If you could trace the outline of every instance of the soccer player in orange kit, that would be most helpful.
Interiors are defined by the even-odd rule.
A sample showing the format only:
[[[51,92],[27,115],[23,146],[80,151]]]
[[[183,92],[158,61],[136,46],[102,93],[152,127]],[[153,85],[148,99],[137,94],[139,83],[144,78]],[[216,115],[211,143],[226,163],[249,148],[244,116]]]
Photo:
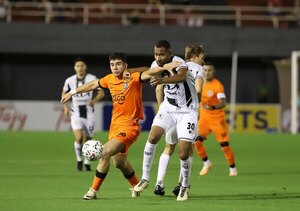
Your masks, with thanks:
[[[212,64],[206,63],[204,66],[204,81],[202,89],[201,101],[200,108],[200,117],[198,123],[198,136],[194,144],[197,154],[202,158],[203,162],[203,167],[199,173],[201,177],[202,176],[206,175],[212,167],[212,163],[209,161],[203,142],[212,131],[216,139],[219,143],[229,166],[229,176],[237,176],[238,174],[235,164],[234,152],[233,151],[229,144],[229,138],[228,129],[226,124],[225,113],[224,109],[226,105],[226,98],[224,88],[222,84],[219,80],[215,78],[216,72],[215,68]]]
[[[152,77],[161,73],[166,70],[173,71],[171,70],[179,65],[179,64],[173,62],[166,64],[162,67],[158,67],[143,71],[131,73],[127,71],[127,57],[125,53],[121,52],[114,52],[109,58],[111,73],[100,79],[85,84],[74,89],[62,96],[61,102],[64,103],[68,101],[73,95],[96,89],[99,87],[109,89],[112,99],[113,105],[112,118],[109,133],[109,141],[104,144],[104,149],[103,154],[98,164],[92,185],[87,193],[83,197],[83,199],[92,200],[97,198],[96,194],[106,177],[110,167],[110,159],[112,159],[116,168],[120,169],[124,176],[130,184],[132,188],[139,182],[132,165],[128,160],[128,149],[137,139],[140,133],[139,120],[143,118],[142,93],[142,83],[145,82]],[[136,197],[140,194],[132,189],[132,197]]]

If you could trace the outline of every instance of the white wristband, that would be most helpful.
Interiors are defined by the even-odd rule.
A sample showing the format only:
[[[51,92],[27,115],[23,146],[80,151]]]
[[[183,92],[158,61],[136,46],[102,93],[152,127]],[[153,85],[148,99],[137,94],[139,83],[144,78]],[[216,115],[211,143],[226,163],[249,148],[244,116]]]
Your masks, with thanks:
[[[77,93],[76,89],[72,89],[70,92],[71,95],[73,95]]]

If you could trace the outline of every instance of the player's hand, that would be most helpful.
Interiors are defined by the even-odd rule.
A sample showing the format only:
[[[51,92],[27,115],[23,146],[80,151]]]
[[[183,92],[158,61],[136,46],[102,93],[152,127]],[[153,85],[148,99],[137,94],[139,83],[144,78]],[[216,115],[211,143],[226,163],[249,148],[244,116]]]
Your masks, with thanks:
[[[202,107],[207,110],[213,110],[212,107],[207,104],[203,104]]]
[[[158,77],[152,77],[150,81],[150,85],[153,86],[155,86],[159,84],[162,84],[162,78]]]
[[[131,76],[129,72],[126,70],[123,72],[123,79],[126,80],[131,80]]]
[[[70,99],[72,96],[70,92],[69,92],[65,94],[64,94],[61,99],[61,103],[63,103],[63,104],[67,102],[69,99],[70,101]]]
[[[176,68],[181,65],[181,62],[177,61],[173,61],[173,62],[168,63],[163,66],[165,68],[167,68],[165,69],[169,71],[168,72],[172,75],[174,75],[173,70],[175,68]]]

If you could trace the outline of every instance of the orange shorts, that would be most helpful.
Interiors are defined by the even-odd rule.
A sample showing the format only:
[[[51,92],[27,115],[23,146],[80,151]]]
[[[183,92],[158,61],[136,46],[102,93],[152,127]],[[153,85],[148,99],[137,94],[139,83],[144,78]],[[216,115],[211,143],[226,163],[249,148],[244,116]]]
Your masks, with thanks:
[[[140,128],[138,124],[129,126],[121,125],[110,125],[109,136],[109,140],[110,140],[114,139],[119,141],[125,145],[125,147],[122,153],[127,153],[128,149],[137,139],[140,133]]]
[[[226,123],[226,121],[224,117],[220,118],[211,118],[205,115],[200,115],[200,118],[198,122],[198,135],[203,136],[201,137],[207,138],[210,133],[213,132],[216,139],[219,142],[229,141],[229,137],[228,130]]]

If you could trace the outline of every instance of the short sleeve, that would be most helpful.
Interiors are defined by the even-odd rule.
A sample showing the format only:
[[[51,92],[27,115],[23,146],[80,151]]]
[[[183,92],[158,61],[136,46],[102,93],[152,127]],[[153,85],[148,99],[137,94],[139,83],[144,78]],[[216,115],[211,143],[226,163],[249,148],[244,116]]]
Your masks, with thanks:
[[[65,92],[69,92],[70,90],[69,80],[67,80],[69,79],[65,80],[63,88],[64,93]]]
[[[101,88],[108,88],[107,78],[108,80],[107,76],[104,77],[99,79],[98,82]]]
[[[224,87],[220,82],[217,87],[216,93],[217,91],[217,97],[218,99],[225,98],[226,98],[225,94]]]

